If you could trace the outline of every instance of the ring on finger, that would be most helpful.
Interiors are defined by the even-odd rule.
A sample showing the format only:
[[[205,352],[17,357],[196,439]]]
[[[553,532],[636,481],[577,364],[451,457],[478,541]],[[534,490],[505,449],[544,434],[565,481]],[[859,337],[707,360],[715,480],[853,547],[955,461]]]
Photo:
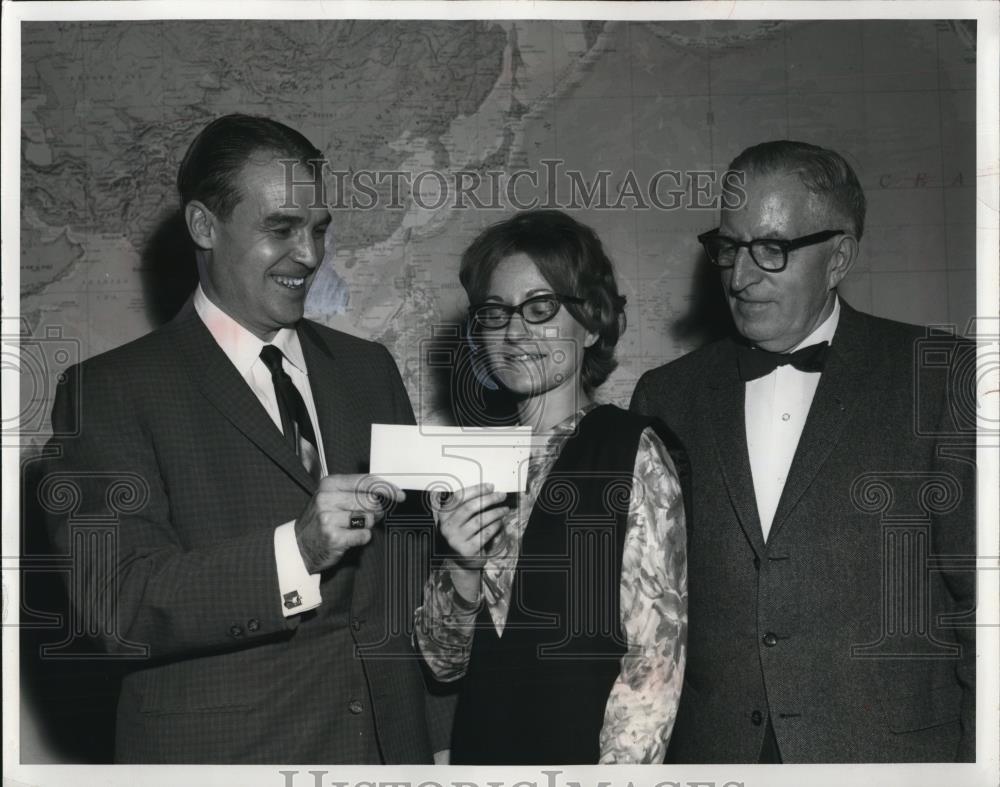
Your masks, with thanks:
[[[358,511],[351,511],[349,517],[349,521],[348,525],[349,529],[365,529],[367,522],[367,518],[365,513]]]

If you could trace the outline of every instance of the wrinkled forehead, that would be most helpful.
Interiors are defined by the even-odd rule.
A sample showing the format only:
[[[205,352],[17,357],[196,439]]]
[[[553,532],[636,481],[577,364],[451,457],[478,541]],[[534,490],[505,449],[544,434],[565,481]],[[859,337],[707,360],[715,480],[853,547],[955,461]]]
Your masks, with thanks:
[[[764,237],[770,234],[785,234],[790,237],[822,229],[830,214],[830,206],[826,198],[809,190],[795,172],[783,172],[760,174],[750,172],[745,175],[737,194],[735,207],[723,207],[720,216],[720,227],[728,234],[736,233],[756,237]]]
[[[291,157],[283,157],[276,154],[264,153],[250,157],[240,173],[240,182],[243,199],[257,199],[271,207],[287,210],[308,210],[326,207],[322,165],[315,162],[304,162]]]
[[[281,206],[287,209],[308,210],[326,207],[325,196],[325,187],[321,168],[311,164],[291,160],[281,163],[281,183],[273,183],[272,186],[278,188]]]

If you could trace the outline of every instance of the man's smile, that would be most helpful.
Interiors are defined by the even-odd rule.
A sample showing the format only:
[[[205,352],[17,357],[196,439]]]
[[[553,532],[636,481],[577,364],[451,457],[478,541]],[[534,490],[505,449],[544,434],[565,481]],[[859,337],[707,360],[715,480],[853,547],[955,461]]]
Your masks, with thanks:
[[[306,281],[306,277],[296,277],[277,274],[271,274],[271,278],[279,284],[286,288],[293,290],[297,290],[303,288]]]

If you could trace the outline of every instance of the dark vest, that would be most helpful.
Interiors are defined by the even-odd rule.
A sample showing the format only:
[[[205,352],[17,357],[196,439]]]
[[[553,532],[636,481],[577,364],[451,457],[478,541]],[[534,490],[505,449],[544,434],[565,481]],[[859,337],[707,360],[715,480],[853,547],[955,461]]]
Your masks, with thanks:
[[[592,410],[580,421],[576,434],[567,439],[536,500],[522,542],[512,589],[509,613],[502,637],[498,637],[486,606],[478,616],[467,675],[463,679],[452,735],[452,764],[555,764],[596,763],[599,757],[599,738],[606,702],[618,674],[626,645],[619,621],[619,599],[622,555],[636,452],[641,433],[653,421],[605,404]]]

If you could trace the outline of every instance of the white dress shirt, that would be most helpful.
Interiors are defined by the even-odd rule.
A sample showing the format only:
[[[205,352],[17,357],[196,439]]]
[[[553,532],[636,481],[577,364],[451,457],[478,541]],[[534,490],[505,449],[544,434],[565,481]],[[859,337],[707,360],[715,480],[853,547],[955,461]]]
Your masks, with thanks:
[[[265,409],[278,429],[282,430],[280,413],[271,374],[259,355],[265,343],[223,311],[208,298],[199,284],[194,297],[194,308],[213,337]],[[321,605],[320,574],[309,574],[299,550],[293,520],[275,527],[274,543],[279,589],[279,603],[286,618]],[[270,343],[283,353],[283,367],[302,396],[314,428],[322,475],[328,474],[315,405],[308,379],[308,372],[298,335],[292,328],[280,329]]]
[[[756,502],[764,540],[767,540],[774,517],[820,377],[820,372],[804,372],[784,364],[765,376],[745,383],[745,414],[746,436]],[[790,352],[825,341],[832,343],[840,315],[839,299],[835,295],[833,311],[828,318]]]

